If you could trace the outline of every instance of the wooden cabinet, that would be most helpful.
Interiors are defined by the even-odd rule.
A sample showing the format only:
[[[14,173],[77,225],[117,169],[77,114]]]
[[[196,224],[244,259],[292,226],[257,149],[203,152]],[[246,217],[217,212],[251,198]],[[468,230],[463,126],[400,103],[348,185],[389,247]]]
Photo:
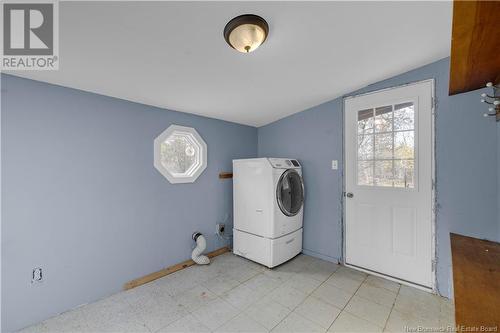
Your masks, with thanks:
[[[469,91],[484,87],[487,82],[500,83],[500,1],[454,1],[451,52],[450,81],[449,92],[450,95]]]
[[[467,328],[480,327],[496,327],[500,330],[500,243],[493,242],[455,234],[451,234],[451,241],[453,272],[453,280],[456,324],[459,328],[459,331],[467,331]]]

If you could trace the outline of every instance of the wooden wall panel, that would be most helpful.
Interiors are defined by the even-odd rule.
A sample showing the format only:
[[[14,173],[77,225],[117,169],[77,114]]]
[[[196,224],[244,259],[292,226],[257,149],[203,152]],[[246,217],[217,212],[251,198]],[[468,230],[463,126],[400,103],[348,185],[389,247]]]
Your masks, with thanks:
[[[500,83],[500,1],[459,1],[455,0],[453,8],[453,19],[449,94],[451,95],[473,90],[484,87],[487,82]]]

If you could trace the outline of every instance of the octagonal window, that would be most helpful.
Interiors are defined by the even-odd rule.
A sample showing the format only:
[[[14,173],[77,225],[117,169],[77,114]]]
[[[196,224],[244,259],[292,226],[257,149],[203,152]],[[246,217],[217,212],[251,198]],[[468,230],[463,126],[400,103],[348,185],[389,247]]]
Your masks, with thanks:
[[[185,183],[194,182],[206,167],[207,153],[207,145],[198,133],[194,128],[172,125],[155,139],[154,146],[154,164],[157,170],[163,175],[172,183]]]

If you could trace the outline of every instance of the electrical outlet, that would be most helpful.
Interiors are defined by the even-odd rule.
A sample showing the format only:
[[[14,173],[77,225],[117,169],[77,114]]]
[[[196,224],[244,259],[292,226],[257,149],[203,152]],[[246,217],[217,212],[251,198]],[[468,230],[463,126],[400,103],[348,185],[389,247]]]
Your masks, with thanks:
[[[332,170],[337,170],[338,168],[338,161],[336,160],[332,160],[332,166],[331,164]]]
[[[39,268],[34,268],[32,272],[32,283],[37,282],[42,282],[43,279],[42,268],[37,267]]]
[[[220,223],[216,224],[216,233],[219,235],[224,235],[225,231],[225,224],[223,223]]]

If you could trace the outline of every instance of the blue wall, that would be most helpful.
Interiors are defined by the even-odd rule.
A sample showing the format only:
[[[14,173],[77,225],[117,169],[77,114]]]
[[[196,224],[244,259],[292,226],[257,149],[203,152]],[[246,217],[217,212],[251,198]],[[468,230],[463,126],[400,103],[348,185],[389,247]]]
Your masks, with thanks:
[[[453,232],[493,240],[500,240],[500,222],[497,208],[499,204],[498,192],[500,185],[498,178],[498,149],[500,133],[493,119],[485,119],[482,115],[486,110],[485,105],[479,102],[481,90],[448,97],[449,69],[449,59],[447,58],[381,82],[376,83],[351,94],[361,93],[432,78],[436,80],[436,96],[438,101],[436,123],[437,219],[437,245],[438,259],[437,274],[439,292],[446,296],[451,296],[451,263],[449,233]],[[298,158],[303,165],[306,185],[306,198],[304,224],[304,249],[306,253],[336,260],[341,259],[341,219],[342,167],[337,171],[331,170],[331,159],[342,161],[342,97],[283,119],[258,129],[258,156],[282,156]]]
[[[219,171],[231,171],[232,159],[255,157],[257,153],[257,128],[171,111],[6,75],[2,75],[1,113],[2,193],[2,332],[18,329],[81,304],[93,301],[120,290],[125,282],[190,258],[192,244],[191,235],[196,229],[208,236],[209,250],[224,246],[224,242],[213,236],[216,223],[232,212],[232,182],[217,179]],[[208,144],[208,167],[195,183],[171,185],[153,166],[153,139],[171,124],[194,126]],[[38,266],[44,269],[44,283],[31,284],[31,270]]]
[[[342,99],[337,99],[332,101],[302,112],[293,115],[258,129],[258,149],[260,157],[286,157],[299,159],[302,165],[305,185],[303,252],[312,255],[331,261],[337,261],[341,256],[341,209],[342,185],[341,168],[337,170],[331,170],[331,160],[338,159],[340,164],[342,160]]]
[[[304,252],[333,261],[341,258],[342,128],[342,98],[336,99],[258,129],[217,120],[152,107],[2,74],[1,128],[2,178],[2,331],[18,329],[80,304],[95,300],[120,290],[124,282],[187,259],[191,250],[191,232],[197,229],[208,236],[209,251],[226,244],[212,235],[216,224],[232,212],[232,183],[218,180],[218,172],[231,170],[231,159],[261,156],[296,157],[303,163],[306,188],[304,231]],[[498,173],[500,162],[500,128],[492,120],[481,117],[486,109],[479,101],[479,91],[448,97],[449,58],[367,87],[354,93],[360,93],[435,77],[438,103],[436,120],[438,286],[442,294],[450,296],[451,265],[449,231],[500,241],[500,180]],[[194,184],[171,185],[153,167],[153,139],[172,123],[195,127],[208,145],[208,167]],[[43,266],[45,282],[33,286],[30,282],[31,269]],[[339,160],[339,171],[330,170],[332,159]]]
[[[497,147],[497,200],[498,198],[497,205],[497,239],[500,243],[500,122],[498,122],[497,125],[497,143],[496,141]]]

